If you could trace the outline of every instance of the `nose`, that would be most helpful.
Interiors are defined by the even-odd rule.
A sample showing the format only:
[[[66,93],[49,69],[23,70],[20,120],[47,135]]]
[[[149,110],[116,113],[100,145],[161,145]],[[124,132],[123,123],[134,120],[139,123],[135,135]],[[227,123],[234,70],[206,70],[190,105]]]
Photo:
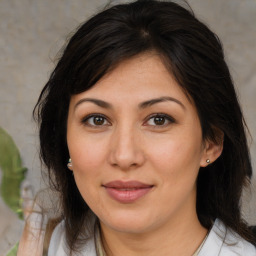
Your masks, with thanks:
[[[113,132],[110,144],[110,152],[109,161],[112,166],[118,167],[122,170],[127,170],[142,166],[145,160],[145,157],[143,149],[142,136],[140,133],[140,131],[132,128],[125,127],[116,128],[116,132]]]

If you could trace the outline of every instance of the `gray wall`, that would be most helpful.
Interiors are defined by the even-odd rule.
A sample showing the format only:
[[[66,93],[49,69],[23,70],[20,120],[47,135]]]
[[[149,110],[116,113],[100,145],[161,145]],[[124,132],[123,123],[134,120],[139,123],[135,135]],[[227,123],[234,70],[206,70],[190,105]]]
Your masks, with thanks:
[[[53,60],[57,52],[64,43],[66,35],[94,12],[102,8],[107,0],[79,0],[73,1],[69,0],[0,0],[0,97],[0,126],[7,130],[14,139],[20,150],[24,165],[30,169],[26,179],[32,183],[36,190],[44,185],[40,176],[40,165],[38,159],[37,129],[32,119],[32,110],[41,89],[54,66]],[[256,0],[190,0],[189,2],[199,18],[208,23],[212,29],[217,33],[223,42],[227,58],[238,92],[247,122],[253,138],[256,139],[256,121],[255,117],[256,99]],[[0,199],[0,254],[19,237],[22,225]],[[243,206],[245,218],[252,224],[256,224],[256,188],[256,183],[254,178],[251,193],[245,193]],[[256,142],[251,142],[251,151],[254,168],[256,161]]]

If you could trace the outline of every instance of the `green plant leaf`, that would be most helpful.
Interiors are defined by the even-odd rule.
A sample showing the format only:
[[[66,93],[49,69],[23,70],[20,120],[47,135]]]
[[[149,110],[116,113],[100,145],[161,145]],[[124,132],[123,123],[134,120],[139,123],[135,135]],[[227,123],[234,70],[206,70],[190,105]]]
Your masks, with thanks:
[[[4,130],[0,126],[0,166],[3,173],[2,177],[1,190],[1,194],[4,201],[16,214],[18,214],[19,218],[22,218],[21,203],[20,190],[21,182],[24,180],[27,169],[28,168],[22,167],[22,163],[19,151],[13,140],[9,134]]]
[[[19,243],[16,243],[8,252],[6,255],[7,256],[17,256],[18,249]]]

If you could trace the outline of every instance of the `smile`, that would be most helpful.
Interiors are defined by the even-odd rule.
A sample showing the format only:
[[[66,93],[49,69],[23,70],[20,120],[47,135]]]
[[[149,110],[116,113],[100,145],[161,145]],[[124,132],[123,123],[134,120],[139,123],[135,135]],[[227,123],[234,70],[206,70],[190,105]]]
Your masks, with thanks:
[[[121,181],[113,181],[103,185],[103,186],[106,190],[109,196],[113,199],[121,203],[132,203],[139,199],[145,195],[149,192],[150,192],[154,185],[146,184],[136,181],[129,181],[125,182]]]

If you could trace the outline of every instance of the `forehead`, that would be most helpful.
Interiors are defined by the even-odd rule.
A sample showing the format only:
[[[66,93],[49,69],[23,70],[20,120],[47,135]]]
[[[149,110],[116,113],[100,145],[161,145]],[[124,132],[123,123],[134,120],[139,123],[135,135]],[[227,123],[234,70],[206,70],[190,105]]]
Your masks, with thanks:
[[[79,103],[101,101],[106,105],[110,106],[116,109],[127,109],[130,107],[134,109],[138,109],[145,103],[145,106],[149,106],[153,104],[147,104],[146,102],[152,101],[178,103],[183,110],[188,109],[197,115],[197,111],[194,104],[187,95],[182,88],[176,81],[171,73],[166,67],[158,54],[153,52],[139,55],[136,56],[121,62],[112,70],[104,76],[92,87],[90,89],[79,94],[73,95],[70,102],[70,109],[76,109],[77,105],[84,105]],[[172,98],[172,100],[158,100],[161,98]],[[97,105],[103,106],[102,103]]]
[[[95,97],[107,100],[117,101],[120,100],[121,102],[130,101],[143,101],[152,98],[167,96],[173,97],[174,96],[177,98],[187,102],[188,99],[181,86],[176,81],[169,70],[166,67],[158,54],[153,52],[154,53],[141,54],[121,62],[112,70],[100,79],[95,85],[85,92],[73,96],[71,100],[78,100],[84,97]]]

